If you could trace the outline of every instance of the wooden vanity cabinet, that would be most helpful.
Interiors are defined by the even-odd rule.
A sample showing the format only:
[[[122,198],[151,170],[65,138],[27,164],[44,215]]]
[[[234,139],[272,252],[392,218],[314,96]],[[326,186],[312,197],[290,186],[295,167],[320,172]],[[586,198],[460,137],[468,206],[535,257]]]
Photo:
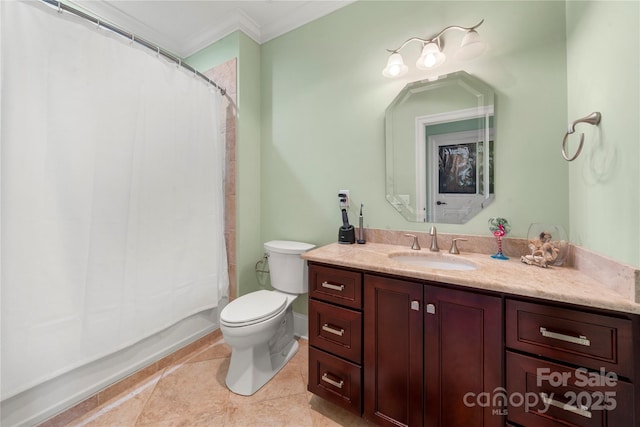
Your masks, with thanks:
[[[484,292],[432,282],[309,263],[310,296],[309,309],[309,390],[382,426],[471,427],[640,427],[640,316],[530,298]],[[567,378],[560,384],[552,384],[550,379]]]

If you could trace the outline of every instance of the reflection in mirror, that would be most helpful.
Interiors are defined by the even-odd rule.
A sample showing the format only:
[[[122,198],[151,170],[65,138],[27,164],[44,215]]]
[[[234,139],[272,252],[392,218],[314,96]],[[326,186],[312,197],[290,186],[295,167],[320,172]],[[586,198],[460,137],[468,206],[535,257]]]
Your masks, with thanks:
[[[448,223],[465,223],[479,212],[493,200],[494,94],[490,86],[465,72],[461,71],[440,77],[436,80],[408,83],[388,107],[385,114],[387,186],[387,199],[408,221]]]

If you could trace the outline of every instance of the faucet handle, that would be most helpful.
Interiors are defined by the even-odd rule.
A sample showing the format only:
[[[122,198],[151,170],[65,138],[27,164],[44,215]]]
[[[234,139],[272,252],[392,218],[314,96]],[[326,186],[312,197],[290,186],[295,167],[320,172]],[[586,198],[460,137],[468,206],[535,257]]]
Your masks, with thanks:
[[[460,254],[460,253],[457,247],[457,241],[467,241],[467,239],[461,238],[453,238],[452,241],[451,247],[449,251],[449,253],[454,254]]]
[[[437,233],[436,228],[435,226],[431,226],[429,233],[431,237],[431,242],[430,251],[437,252],[440,250],[438,246],[437,239]]]
[[[414,238],[413,239],[413,242],[411,248],[413,250],[420,250],[421,248],[418,241],[418,237],[416,235],[412,234],[405,234],[405,236]]]

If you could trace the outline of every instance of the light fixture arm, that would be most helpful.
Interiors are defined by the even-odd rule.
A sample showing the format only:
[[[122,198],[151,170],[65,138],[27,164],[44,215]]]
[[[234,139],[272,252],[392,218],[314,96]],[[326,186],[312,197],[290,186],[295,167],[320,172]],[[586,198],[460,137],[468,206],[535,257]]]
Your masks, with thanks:
[[[471,27],[451,26],[446,27],[446,28],[441,31],[435,36],[434,35],[433,39],[436,39],[443,35],[443,34],[449,30],[454,29],[461,31],[470,31],[474,30],[480,26],[484,22],[483,18],[479,23]]]
[[[417,37],[413,37],[405,41],[401,46],[396,49],[385,49],[391,53],[397,53],[401,50],[408,44],[414,41],[420,41],[423,45],[429,43],[433,42],[437,43],[438,47],[442,49],[440,37],[445,33],[450,30],[468,31],[472,31],[479,27],[484,22],[484,18],[478,23],[471,27],[453,26],[449,26],[445,28],[438,33],[430,39],[422,39]]]

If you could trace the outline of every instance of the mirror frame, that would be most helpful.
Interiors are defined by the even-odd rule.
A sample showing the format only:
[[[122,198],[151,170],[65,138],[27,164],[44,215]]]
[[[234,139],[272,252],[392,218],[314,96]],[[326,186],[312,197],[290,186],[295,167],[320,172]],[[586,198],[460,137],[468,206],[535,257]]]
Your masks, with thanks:
[[[386,191],[386,199],[406,220],[416,222],[465,223],[492,202],[494,195],[490,190],[493,185],[492,179],[494,170],[493,154],[495,149],[495,135],[491,120],[495,120],[494,103],[494,91],[489,85],[463,71],[459,71],[433,79],[423,80],[409,83],[403,88],[386,109],[385,114]],[[427,184],[428,165],[421,169],[419,165],[425,165],[428,151],[424,127],[438,124],[455,122],[469,119],[483,119],[483,127],[477,129],[477,143],[484,147],[489,147],[489,155],[483,155],[482,175],[476,179],[484,187],[477,192],[481,196],[468,205],[468,212],[455,220],[433,220],[435,215],[434,210],[429,208],[430,203],[434,198],[431,184]],[[402,152],[399,142],[394,143],[394,128],[393,117],[395,110],[414,97],[437,97],[439,93],[455,86],[462,89],[475,99],[475,106],[471,103],[464,108],[427,114],[416,115],[414,119],[415,126],[413,143],[403,145],[413,147],[414,165],[406,164],[398,165],[401,152],[404,159],[412,156],[406,148]],[[415,182],[415,200],[410,200],[410,194],[403,188],[399,189],[398,174],[402,173],[406,175],[406,168],[412,168]]]

